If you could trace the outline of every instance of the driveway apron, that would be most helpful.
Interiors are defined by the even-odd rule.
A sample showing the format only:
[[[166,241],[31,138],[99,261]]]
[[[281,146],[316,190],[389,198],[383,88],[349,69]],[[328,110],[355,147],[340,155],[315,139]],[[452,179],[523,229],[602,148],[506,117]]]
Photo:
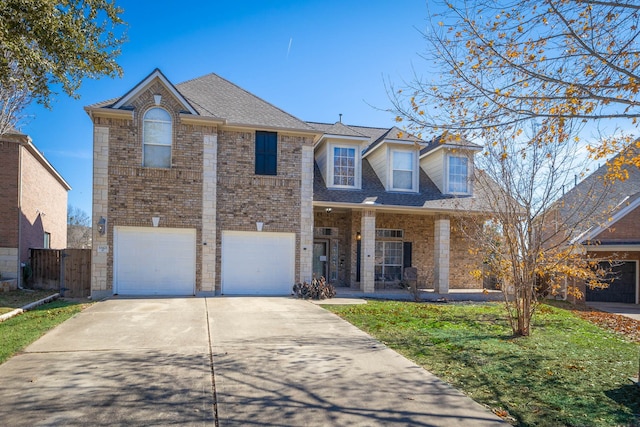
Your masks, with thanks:
[[[310,302],[281,298],[216,298],[209,300],[210,316],[218,415],[221,426],[269,425],[274,426],[367,426],[390,425],[425,426],[488,426],[507,425],[485,408],[353,326]]]
[[[275,426],[367,426],[390,425],[432,426],[506,426],[488,410],[343,320],[310,302],[285,298],[186,298],[112,299],[98,303],[51,331],[19,354],[0,366],[0,426],[59,426],[167,425],[236,426],[266,425]]]
[[[23,352],[0,365],[0,425],[19,426],[57,425],[62,426],[84,425],[97,426],[136,425],[214,425],[212,380],[206,314],[206,300],[201,298],[116,299],[99,302],[56,328],[34,343]]]

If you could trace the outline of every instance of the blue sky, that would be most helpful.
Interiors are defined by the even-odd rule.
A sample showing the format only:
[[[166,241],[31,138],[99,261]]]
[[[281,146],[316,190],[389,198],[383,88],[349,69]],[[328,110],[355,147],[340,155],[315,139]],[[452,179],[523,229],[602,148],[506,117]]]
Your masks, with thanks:
[[[29,119],[20,129],[31,137],[36,145],[73,188],[69,195],[69,203],[91,214],[92,158],[92,124],[82,107],[96,102],[121,96],[157,67],[175,84],[212,72],[227,79],[302,120],[334,123],[342,112],[344,122],[349,124],[388,127],[395,125],[393,114],[383,111],[390,106],[383,82],[388,79],[397,84],[410,79],[414,69],[427,74],[429,65],[418,56],[427,47],[419,32],[427,23],[428,12],[425,0],[378,0],[242,1],[238,0],[185,2],[186,7],[176,7],[176,1],[117,0],[117,4],[124,9],[123,19],[128,23],[128,42],[123,45],[119,62],[125,73],[121,79],[86,80],[81,87],[78,101],[59,94],[50,111],[35,105],[28,108]]]

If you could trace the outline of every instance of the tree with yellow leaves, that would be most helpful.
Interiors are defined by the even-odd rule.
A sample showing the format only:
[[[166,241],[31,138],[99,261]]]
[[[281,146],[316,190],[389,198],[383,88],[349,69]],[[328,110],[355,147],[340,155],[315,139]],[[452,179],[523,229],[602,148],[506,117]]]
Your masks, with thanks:
[[[587,145],[579,138],[586,126],[596,129],[612,120],[625,121],[634,127],[640,114],[640,103],[636,100],[640,85],[640,5],[623,1],[569,0],[516,0],[511,2],[478,0],[461,2],[446,2],[431,16],[424,36],[429,48],[423,57],[432,64],[428,77],[422,77],[417,68],[413,78],[399,87],[389,84],[389,92],[398,121],[415,134],[432,133],[443,138],[461,136],[486,147],[478,163],[476,185],[487,187],[495,210],[491,238],[486,238],[486,223],[466,224],[466,231],[488,255],[489,270],[500,279],[507,297],[505,301],[514,334],[528,335],[538,299],[543,292],[576,291],[563,285],[567,279],[583,280],[593,286],[606,286],[602,279],[606,273],[596,262],[583,256],[577,230],[589,221],[598,221],[593,215],[606,182],[602,182],[584,197],[589,203],[562,207],[571,214],[559,218],[557,200],[576,178],[589,172],[578,154]],[[632,141],[629,135],[618,135],[589,146],[593,157],[606,156]],[[612,168],[612,178],[621,177],[621,169]]]
[[[640,114],[640,102],[636,99],[640,86],[640,5],[626,1],[564,0],[516,0],[511,2],[478,0],[459,2],[443,2],[440,13],[433,14],[423,35],[429,47],[423,58],[433,63],[436,79],[428,79],[416,74],[399,95],[396,91],[394,98],[398,117],[410,125],[430,129],[481,133],[486,128],[522,126],[533,119],[561,130],[568,121],[583,123],[622,118],[635,124]]]
[[[556,141],[555,145],[548,138],[543,141],[532,139],[532,135],[539,135],[540,129],[506,135],[494,133],[495,139],[487,144],[476,160],[474,175],[474,192],[481,193],[493,210],[488,220],[466,218],[461,231],[473,242],[476,249],[485,255],[485,270],[481,273],[496,280],[503,293],[507,317],[515,335],[528,336],[531,332],[531,324],[540,300],[547,296],[580,296],[579,282],[587,282],[590,286],[606,287],[607,270],[599,263],[606,258],[593,259],[585,256],[580,235],[584,229],[602,222],[601,212],[608,210],[603,204],[607,183],[602,180],[593,180],[582,186],[581,196],[570,205],[561,204],[558,200],[573,184],[576,176],[588,172],[585,159],[575,155],[577,142]]]

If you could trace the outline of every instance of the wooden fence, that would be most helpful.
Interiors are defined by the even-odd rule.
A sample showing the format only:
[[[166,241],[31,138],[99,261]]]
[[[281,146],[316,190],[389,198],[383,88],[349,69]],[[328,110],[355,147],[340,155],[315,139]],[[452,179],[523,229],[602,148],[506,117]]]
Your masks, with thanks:
[[[62,250],[46,249],[30,249],[31,276],[28,280],[28,284],[34,288],[60,291],[64,296],[74,298],[90,296],[91,268],[91,249],[66,249]]]

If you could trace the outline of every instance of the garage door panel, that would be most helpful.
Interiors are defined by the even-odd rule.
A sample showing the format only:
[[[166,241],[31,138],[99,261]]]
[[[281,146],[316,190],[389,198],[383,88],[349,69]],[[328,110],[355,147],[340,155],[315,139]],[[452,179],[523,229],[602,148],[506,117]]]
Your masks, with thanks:
[[[611,302],[632,303],[636,303],[636,290],[637,286],[636,281],[637,274],[636,272],[637,266],[636,262],[621,262],[620,264],[613,267],[609,277],[611,281],[608,288],[600,289],[591,289],[587,286],[585,296],[586,301],[601,302]],[[609,262],[602,263],[601,267],[606,269],[609,268]]]
[[[223,231],[222,240],[222,293],[229,295],[235,294],[240,295],[289,295],[294,280],[295,246],[295,233],[246,232]]]
[[[114,270],[115,292],[125,295],[193,295],[195,287],[195,229],[177,229],[142,227],[116,227],[114,234]]]

